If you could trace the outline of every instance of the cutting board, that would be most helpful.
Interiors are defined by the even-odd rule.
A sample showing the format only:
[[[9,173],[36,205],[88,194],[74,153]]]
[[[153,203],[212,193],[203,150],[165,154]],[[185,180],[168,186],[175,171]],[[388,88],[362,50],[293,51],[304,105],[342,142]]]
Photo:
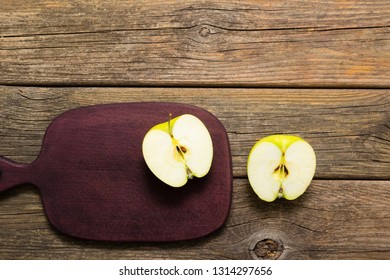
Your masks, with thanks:
[[[19,164],[0,156],[0,192],[25,183],[34,184],[40,191],[46,215],[53,226],[63,233],[83,239],[108,241],[142,241],[153,242],[186,240],[202,237],[214,231],[223,225],[228,215],[231,203],[232,189],[232,169],[229,140],[225,129],[217,118],[204,109],[186,104],[148,102],[146,103],[128,103],[99,105],[83,107],[71,110],[60,115],[51,122],[44,136],[41,152],[35,161],[29,164]],[[142,156],[142,141],[148,130],[156,124],[167,121],[169,113],[174,117],[186,113],[195,115],[204,122],[212,137],[214,152],[214,156],[210,172],[204,178],[194,178],[181,188],[174,188],[165,184],[155,177],[148,168]]]

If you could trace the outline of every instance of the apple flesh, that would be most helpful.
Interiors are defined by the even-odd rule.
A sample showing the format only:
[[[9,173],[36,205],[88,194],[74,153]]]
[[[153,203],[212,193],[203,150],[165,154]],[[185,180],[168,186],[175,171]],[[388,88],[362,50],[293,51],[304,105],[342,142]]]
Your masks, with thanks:
[[[248,157],[247,172],[249,181],[255,193],[264,201],[271,202],[278,198],[284,197],[289,200],[293,200],[302,195],[310,184],[313,178],[316,167],[316,158],[315,153],[311,145],[301,138],[296,136],[288,135],[272,135],[259,140],[253,147]]]
[[[170,113],[168,122],[159,124],[151,128],[144,137],[142,148],[143,156],[147,165],[155,176],[165,183],[173,187],[180,187],[186,184],[188,180],[193,178],[194,176],[199,178],[205,176],[209,171],[211,167],[213,156],[213,146],[211,137],[206,127],[200,119],[190,114],[185,114],[172,119]]]

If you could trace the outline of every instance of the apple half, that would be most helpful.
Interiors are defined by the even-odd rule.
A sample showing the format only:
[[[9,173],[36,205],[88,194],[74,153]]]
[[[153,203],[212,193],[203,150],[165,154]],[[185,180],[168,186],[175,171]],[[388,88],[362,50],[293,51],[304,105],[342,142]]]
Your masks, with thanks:
[[[213,144],[210,134],[208,130],[201,120],[193,115],[185,114],[172,119],[170,114],[167,122],[159,124],[151,128],[145,135],[142,146],[143,157],[147,165],[155,176],[165,183],[173,187],[181,187],[187,183],[188,179],[192,179],[194,176],[199,178],[205,176],[209,171],[211,167],[213,156]]]
[[[311,145],[301,138],[296,136],[288,135],[272,135],[259,140],[253,147],[250,152],[247,164],[247,173],[250,184],[257,195],[264,201],[271,202],[278,198],[284,198],[288,200],[294,200],[303,194],[313,179],[316,167],[316,158],[315,153]]]

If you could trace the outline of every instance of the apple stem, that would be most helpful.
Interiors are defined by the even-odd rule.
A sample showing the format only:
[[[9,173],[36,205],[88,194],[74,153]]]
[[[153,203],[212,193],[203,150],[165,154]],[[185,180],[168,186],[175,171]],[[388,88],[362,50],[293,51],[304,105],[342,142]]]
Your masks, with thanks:
[[[171,137],[172,139],[173,137],[171,126],[172,113],[169,113],[168,120],[168,127],[169,133]]]

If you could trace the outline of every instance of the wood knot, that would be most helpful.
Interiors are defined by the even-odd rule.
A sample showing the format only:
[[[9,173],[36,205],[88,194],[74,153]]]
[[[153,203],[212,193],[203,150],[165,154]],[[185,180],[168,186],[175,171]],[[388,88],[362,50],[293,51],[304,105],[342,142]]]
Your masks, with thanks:
[[[199,30],[198,32],[199,36],[204,37],[204,38],[208,37],[211,32],[211,31],[208,27],[204,26],[202,26]]]
[[[255,259],[268,260],[275,260],[279,258],[282,254],[284,250],[284,246],[283,245],[280,241],[276,241],[272,239],[264,239],[262,240],[257,242],[251,250],[251,254]]]

